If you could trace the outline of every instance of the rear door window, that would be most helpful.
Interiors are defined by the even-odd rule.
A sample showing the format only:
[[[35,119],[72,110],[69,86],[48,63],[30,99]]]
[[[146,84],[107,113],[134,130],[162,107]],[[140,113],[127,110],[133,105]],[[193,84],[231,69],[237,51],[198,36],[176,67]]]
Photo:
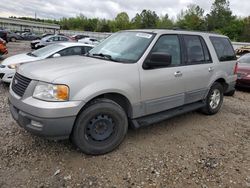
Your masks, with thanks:
[[[229,61],[236,60],[237,58],[231,43],[228,38],[222,37],[210,37],[210,39],[213,45],[218,57],[219,61]]]
[[[186,50],[186,63],[189,64],[198,64],[207,63],[211,62],[211,57],[207,47],[204,41],[200,36],[192,35],[183,35],[183,40]]]

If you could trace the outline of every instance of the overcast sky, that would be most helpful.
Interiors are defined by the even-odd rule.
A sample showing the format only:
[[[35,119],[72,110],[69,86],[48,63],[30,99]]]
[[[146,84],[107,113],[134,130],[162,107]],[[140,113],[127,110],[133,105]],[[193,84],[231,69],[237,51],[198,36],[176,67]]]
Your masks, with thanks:
[[[175,19],[177,15],[181,9],[185,9],[189,4],[193,3],[197,4],[201,7],[208,13],[211,7],[213,0],[58,0],[1,0],[0,13],[0,17],[19,16],[25,16],[34,17],[36,12],[38,18],[42,18],[59,19],[63,17],[73,17],[80,14],[80,13],[90,18],[96,17],[101,18],[112,19],[120,12],[124,11],[128,13],[130,19],[134,17],[136,13],[140,13],[143,9],[147,9],[154,10],[159,15],[164,15],[168,13],[170,17]],[[231,9],[235,15],[242,16],[249,16],[250,4],[249,0],[230,0],[230,5]]]

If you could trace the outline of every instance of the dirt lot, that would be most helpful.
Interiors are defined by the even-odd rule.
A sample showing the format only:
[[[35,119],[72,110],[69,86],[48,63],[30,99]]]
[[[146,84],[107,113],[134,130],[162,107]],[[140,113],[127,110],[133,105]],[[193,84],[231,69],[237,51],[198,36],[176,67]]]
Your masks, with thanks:
[[[19,127],[12,119],[9,111],[7,99],[8,95],[8,86],[0,83],[0,187],[122,187],[178,187],[182,188],[187,187],[209,188],[214,187],[237,187],[241,188],[250,187],[250,91],[237,91],[235,97],[226,97],[221,111],[213,116],[207,116],[194,112],[183,115],[146,128],[135,130],[129,130],[127,137],[120,147],[112,153],[101,156],[86,156],[75,149],[69,141],[53,142],[32,135]],[[10,54],[18,53],[29,49],[28,43],[8,43]]]

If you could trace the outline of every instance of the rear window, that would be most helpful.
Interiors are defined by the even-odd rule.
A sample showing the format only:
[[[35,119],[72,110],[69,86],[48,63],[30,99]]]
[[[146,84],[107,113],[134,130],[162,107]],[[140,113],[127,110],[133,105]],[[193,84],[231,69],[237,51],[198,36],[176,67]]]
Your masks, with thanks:
[[[214,47],[218,57],[219,61],[228,61],[235,60],[237,59],[233,48],[231,43],[228,38],[218,37],[210,37],[210,39]]]

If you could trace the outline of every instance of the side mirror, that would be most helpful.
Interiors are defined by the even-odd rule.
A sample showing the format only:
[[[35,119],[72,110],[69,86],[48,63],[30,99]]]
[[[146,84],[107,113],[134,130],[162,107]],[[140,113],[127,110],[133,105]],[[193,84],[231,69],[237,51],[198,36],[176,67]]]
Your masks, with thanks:
[[[146,61],[144,65],[144,68],[148,69],[153,68],[168,67],[170,65],[171,65],[172,60],[172,56],[170,54],[162,52],[153,52]]]
[[[55,58],[60,57],[62,56],[58,53],[55,53],[52,57]]]

